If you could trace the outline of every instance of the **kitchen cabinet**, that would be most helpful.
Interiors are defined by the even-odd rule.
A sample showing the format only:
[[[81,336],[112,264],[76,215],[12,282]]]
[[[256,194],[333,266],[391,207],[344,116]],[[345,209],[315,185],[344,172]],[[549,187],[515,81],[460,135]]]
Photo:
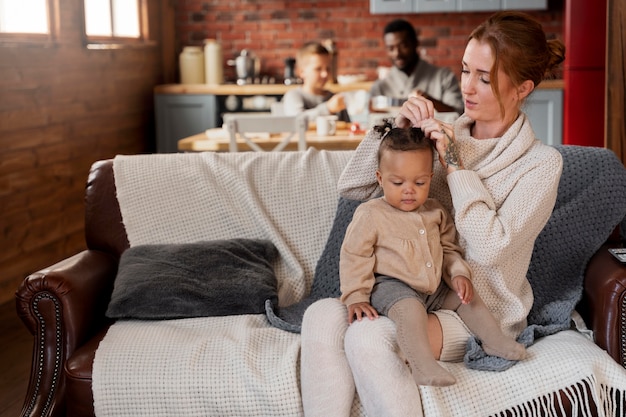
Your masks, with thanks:
[[[195,94],[155,94],[156,128],[156,152],[161,153],[177,152],[178,148],[177,144],[180,139],[191,136],[222,125],[222,114],[229,112],[271,112],[271,104],[281,100],[283,94],[267,95],[245,95],[239,94],[235,95]]]
[[[375,14],[408,13],[454,12],[483,11],[512,10],[547,10],[547,0],[370,0],[370,13]]]
[[[502,10],[547,10],[547,0],[502,0]]]
[[[556,145],[562,143],[563,129],[563,89],[536,89],[527,99],[523,110],[529,118],[537,139],[548,145]]]
[[[370,12],[373,14],[400,13],[409,13],[414,11],[413,6],[413,0],[370,0]]]
[[[414,11],[421,12],[436,12],[455,11],[457,7],[457,0],[414,0],[415,8],[414,6]]]
[[[568,1],[565,7],[565,35],[566,59],[563,66],[564,79],[568,94],[564,98],[564,136],[566,144],[605,147],[605,98],[609,91],[618,88],[618,84],[612,85],[607,85],[606,59],[607,29],[607,0],[590,2]],[[616,80],[624,80],[624,74],[614,74]],[[618,35],[616,42],[620,39]],[[622,117],[622,127],[624,122]]]
[[[161,153],[170,153],[178,151],[178,140],[199,133],[216,126],[216,110],[217,104],[215,95],[183,95],[155,94],[156,132],[156,152]]]
[[[457,0],[457,10],[462,12],[471,11],[495,11],[501,9],[501,0]]]

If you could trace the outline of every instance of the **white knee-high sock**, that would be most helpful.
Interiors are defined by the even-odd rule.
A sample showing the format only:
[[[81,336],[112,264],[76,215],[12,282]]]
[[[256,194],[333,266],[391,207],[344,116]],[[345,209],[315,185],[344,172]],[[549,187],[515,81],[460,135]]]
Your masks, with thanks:
[[[348,324],[346,307],[337,299],[324,299],[316,302],[309,307],[304,314],[301,335],[301,384],[303,408],[306,417],[326,417],[330,416],[345,417],[349,416],[354,401],[355,387],[351,370],[344,351],[344,337]]]
[[[351,324],[346,333],[345,341],[346,353],[351,367],[359,397],[367,416],[386,417],[422,417],[422,409],[420,392],[411,375],[410,369],[398,354],[399,350],[396,340],[396,326],[389,318],[382,316],[374,320],[364,320]]]

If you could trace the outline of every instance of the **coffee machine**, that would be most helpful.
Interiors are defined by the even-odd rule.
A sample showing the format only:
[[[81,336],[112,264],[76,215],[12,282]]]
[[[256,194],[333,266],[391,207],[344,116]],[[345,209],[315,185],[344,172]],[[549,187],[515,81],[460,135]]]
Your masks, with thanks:
[[[236,57],[234,61],[229,61],[229,64],[235,66],[237,78],[237,84],[240,85],[258,83],[257,79],[260,74],[260,61],[252,52],[244,48],[240,53],[240,55]]]
[[[296,59],[292,57],[285,58],[284,79],[284,84],[288,85],[297,84],[298,80],[295,74],[295,69]]]

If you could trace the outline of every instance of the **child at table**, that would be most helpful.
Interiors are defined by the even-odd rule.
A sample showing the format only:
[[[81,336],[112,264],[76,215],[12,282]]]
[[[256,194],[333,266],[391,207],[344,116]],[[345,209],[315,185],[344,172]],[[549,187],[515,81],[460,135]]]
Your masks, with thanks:
[[[308,42],[298,52],[296,58],[296,70],[298,75],[303,81],[302,85],[291,89],[284,95],[282,101],[284,114],[291,115],[306,114],[309,122],[314,122],[317,116],[338,115],[338,120],[348,122],[350,121],[342,93],[335,94],[324,88],[330,74],[331,54],[322,44],[315,42]]]
[[[473,288],[471,281],[471,271],[457,242],[457,233],[450,215],[438,201],[428,198],[430,183],[433,173],[434,151],[431,143],[419,128],[400,129],[387,124],[374,129],[385,129],[379,150],[376,177],[383,191],[383,196],[361,204],[356,210],[346,233],[340,253],[340,265],[341,301],[348,306],[348,321],[377,318],[379,313],[387,316],[396,323],[398,344],[412,371],[413,378],[418,385],[448,386],[456,382],[455,377],[437,363],[430,348],[427,330],[427,312],[443,308],[456,311],[472,333],[480,340],[486,353],[512,360],[522,360],[526,354],[525,347],[502,333],[500,326]]]

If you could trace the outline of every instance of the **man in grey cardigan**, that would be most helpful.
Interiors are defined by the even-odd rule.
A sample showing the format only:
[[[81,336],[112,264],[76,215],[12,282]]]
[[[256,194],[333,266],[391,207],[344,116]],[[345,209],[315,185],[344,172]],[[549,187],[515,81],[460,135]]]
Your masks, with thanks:
[[[376,81],[372,86],[370,92],[370,97],[385,96],[397,100],[398,105],[408,98],[410,94],[416,93],[425,97],[432,101],[437,112],[456,112],[460,115],[464,110],[463,101],[460,86],[455,74],[448,67],[438,67],[421,59],[418,53],[419,41],[415,29],[408,21],[401,19],[390,21],[385,27],[383,38],[388,55],[393,65],[387,76]]]

